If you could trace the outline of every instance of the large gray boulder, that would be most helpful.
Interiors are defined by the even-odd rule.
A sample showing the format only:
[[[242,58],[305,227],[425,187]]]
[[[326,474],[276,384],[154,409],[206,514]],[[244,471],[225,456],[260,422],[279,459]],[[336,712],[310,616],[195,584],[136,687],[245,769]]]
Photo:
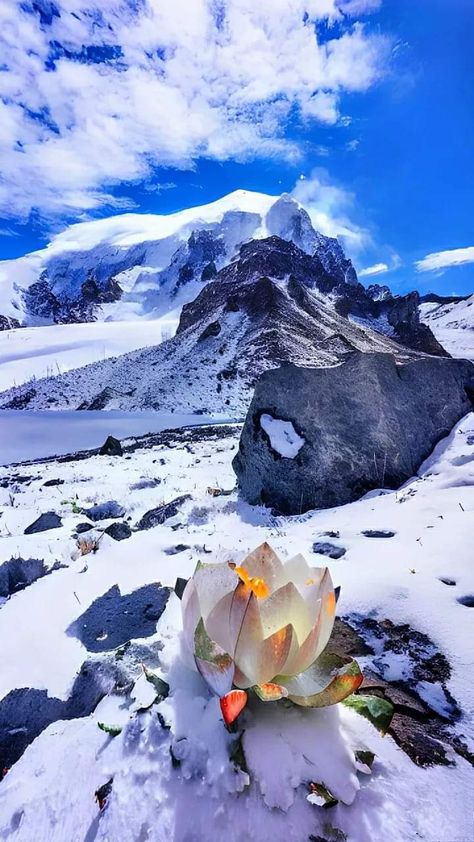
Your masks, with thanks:
[[[391,354],[355,353],[339,366],[328,368],[305,368],[289,365],[265,372],[258,381],[242,432],[239,450],[233,462],[243,497],[252,504],[266,504],[285,514],[298,514],[312,508],[326,508],[351,502],[373,488],[396,488],[413,475],[438,441],[449,433],[455,423],[473,408],[474,392],[474,365],[468,361],[428,357],[397,366]]]

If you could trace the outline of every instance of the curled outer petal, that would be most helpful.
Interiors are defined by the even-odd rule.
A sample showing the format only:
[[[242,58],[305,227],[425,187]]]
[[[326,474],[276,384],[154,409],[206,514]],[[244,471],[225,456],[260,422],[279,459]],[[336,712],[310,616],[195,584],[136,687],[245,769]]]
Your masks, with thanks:
[[[210,638],[201,619],[196,628],[194,640],[196,665],[201,675],[212,691],[220,697],[228,693],[232,687],[235,669],[232,657],[227,653],[214,641]]]
[[[331,653],[322,655],[308,670],[292,678],[280,677],[275,680],[288,690],[288,698],[296,704],[307,707],[322,707],[338,703],[357,690],[363,680],[363,675],[357,662],[351,659],[345,659]]]

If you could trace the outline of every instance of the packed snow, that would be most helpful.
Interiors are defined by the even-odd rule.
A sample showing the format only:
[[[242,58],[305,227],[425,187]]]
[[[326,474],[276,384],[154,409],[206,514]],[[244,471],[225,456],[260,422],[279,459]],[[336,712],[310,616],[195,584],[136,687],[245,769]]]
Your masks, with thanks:
[[[94,322],[41,326],[0,331],[0,392],[13,386],[27,382],[33,378],[37,379],[59,374],[84,365],[117,356],[144,347],[157,345],[174,335],[179,319],[167,319],[114,322]]]
[[[159,621],[126,652],[123,646],[108,652],[106,631],[97,635],[99,649],[91,654],[81,640],[87,629],[70,632],[78,618],[115,586],[123,598],[157,582],[173,588],[177,577],[189,578],[198,561],[239,560],[266,539],[283,558],[302,552],[314,564],[329,565],[334,582],[342,587],[337,614],[404,623],[429,636],[452,666],[448,688],[464,715],[453,727],[473,749],[472,647],[474,614],[461,600],[474,592],[472,560],[472,523],[474,512],[474,414],[469,414],[438,447],[416,476],[398,491],[376,491],[349,505],[290,518],[274,517],[268,509],[248,506],[237,496],[231,462],[236,451],[239,429],[227,426],[182,432],[163,438],[124,442],[125,455],[47,461],[0,469],[0,529],[3,562],[13,556],[42,558],[52,572],[9,597],[0,608],[0,636],[9,650],[0,674],[0,705],[15,688],[36,688],[65,701],[86,659],[130,660],[136,670],[132,690],[106,696],[88,717],[54,721],[34,739],[0,784],[0,838],[22,842],[91,842],[95,840],[200,842],[284,839],[290,842],[322,838],[369,842],[383,838],[395,842],[447,842],[468,839],[472,829],[472,770],[467,761],[450,750],[451,765],[418,768],[389,736],[382,737],[367,721],[343,705],[324,710],[296,711],[280,705],[255,705],[243,715],[245,770],[229,759],[239,733],[226,732],[216,698],[211,699],[182,642],[180,603],[173,593]],[[80,510],[113,499],[125,508],[124,521],[136,525],[147,510],[177,497],[181,499],[178,512],[150,530],[133,531],[128,540],[114,541],[104,530],[111,519],[95,524],[96,551],[79,557],[73,531],[85,517]],[[152,695],[143,683],[141,661],[152,658],[154,672],[170,685],[170,696],[146,709]],[[347,550],[339,561],[312,553],[314,539],[330,531]],[[309,779],[324,783],[341,802],[328,810],[307,801]],[[45,532],[24,535],[25,528],[46,510],[59,513],[63,525]],[[376,752],[372,776],[358,774],[354,767],[355,748]],[[383,652],[386,674],[404,675],[409,666],[396,652]],[[421,681],[420,693],[436,709],[442,702],[437,685]],[[94,793],[111,780],[106,801],[101,810]],[[367,530],[389,531],[393,537],[376,540],[362,534]],[[122,732],[112,737],[97,726],[104,725]]]
[[[433,301],[420,304],[420,316],[422,321],[429,326],[438,340],[452,356],[474,360],[474,294],[467,299],[451,303],[439,304]]]
[[[298,453],[305,443],[305,439],[298,435],[292,422],[274,418],[270,415],[265,413],[260,416],[260,424],[262,428],[269,437],[272,449],[278,453],[283,457],[293,459]]]

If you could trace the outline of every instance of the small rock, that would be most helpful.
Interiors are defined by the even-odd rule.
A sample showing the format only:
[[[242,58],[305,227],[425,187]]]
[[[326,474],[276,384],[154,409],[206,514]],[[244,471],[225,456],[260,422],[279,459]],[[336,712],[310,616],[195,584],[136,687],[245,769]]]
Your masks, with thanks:
[[[93,528],[93,524],[85,522],[80,522],[82,523],[77,524],[75,528],[76,533],[79,534],[86,532]]]
[[[388,530],[364,530],[361,534],[369,538],[390,538],[395,536],[395,532]]]
[[[321,554],[329,557],[333,559],[338,559],[345,555],[346,549],[342,547],[337,546],[328,542],[315,542],[313,545],[313,552]]]
[[[61,527],[62,521],[60,517],[54,512],[48,512],[43,514],[38,518],[24,530],[24,534],[30,534],[37,533],[54,529]]]
[[[136,525],[136,530],[146,530],[162,524],[168,519],[178,514],[178,510],[183,503],[190,499],[190,495],[185,494],[178,497],[173,500],[154,509],[147,511]]]
[[[457,598],[458,603],[467,607],[474,607],[474,595],[465,595],[467,596],[462,596]]]
[[[99,455],[122,456],[123,452],[122,447],[120,441],[113,436],[109,435],[99,451]]]
[[[163,481],[159,478],[141,478],[140,480],[130,486],[130,490],[139,490],[156,487],[158,485]]]
[[[125,509],[116,501],[110,500],[87,509],[82,509],[83,513],[89,517],[94,521],[98,521],[110,518],[121,518],[125,513]]]
[[[190,549],[189,545],[179,544],[173,547],[170,547],[164,550],[164,554],[171,556],[177,554],[178,554],[187,550]]]
[[[181,600],[186,586],[189,580],[181,577],[177,577],[174,589],[176,596]]]
[[[327,537],[329,537],[335,539],[339,539],[340,537],[340,532],[337,530],[327,530],[329,531],[322,532],[321,535]]]
[[[444,577],[440,577],[439,581],[440,581],[446,585],[451,587],[456,585],[456,581],[452,579]]]
[[[120,541],[128,538],[132,535],[130,526],[124,522],[114,522],[105,529],[105,533],[107,534],[115,540]]]
[[[47,481],[43,483],[43,487],[51,487],[63,485],[65,481],[63,479],[55,478],[57,479],[52,479]]]

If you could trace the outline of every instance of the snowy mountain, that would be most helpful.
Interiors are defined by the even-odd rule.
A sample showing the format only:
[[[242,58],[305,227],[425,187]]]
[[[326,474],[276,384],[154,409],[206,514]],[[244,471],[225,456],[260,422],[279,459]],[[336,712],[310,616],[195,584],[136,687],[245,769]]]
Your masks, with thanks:
[[[28,325],[62,322],[83,322],[97,319],[128,320],[141,317],[152,319],[165,315],[176,316],[184,303],[194,298],[205,283],[215,276],[216,272],[236,256],[240,245],[253,239],[275,235],[292,241],[309,254],[317,253],[323,265],[339,282],[357,283],[356,273],[337,240],[314,231],[308,214],[295,200],[286,195],[279,197],[242,190],[238,190],[213,203],[168,215],[128,214],[73,225],[55,237],[46,248],[21,258],[0,263],[0,329],[13,326],[9,319]]]
[[[434,295],[427,295],[422,298],[419,310],[422,322],[430,328],[438,340],[448,351],[453,356],[474,360],[474,294],[467,298],[451,297],[444,298]]]
[[[3,393],[0,402],[1,409],[146,409],[242,415],[248,406],[256,379],[263,371],[286,362],[307,366],[333,366],[353,350],[390,352],[400,359],[412,358],[420,351],[444,354],[428,328],[418,323],[417,301],[411,296],[374,302],[361,286],[340,281],[343,276],[329,272],[318,255],[310,256],[292,243],[275,236],[241,245],[238,259],[218,271],[214,279],[205,285],[195,299],[183,307],[176,336],[160,345],[98,362],[61,375],[30,383]]]

